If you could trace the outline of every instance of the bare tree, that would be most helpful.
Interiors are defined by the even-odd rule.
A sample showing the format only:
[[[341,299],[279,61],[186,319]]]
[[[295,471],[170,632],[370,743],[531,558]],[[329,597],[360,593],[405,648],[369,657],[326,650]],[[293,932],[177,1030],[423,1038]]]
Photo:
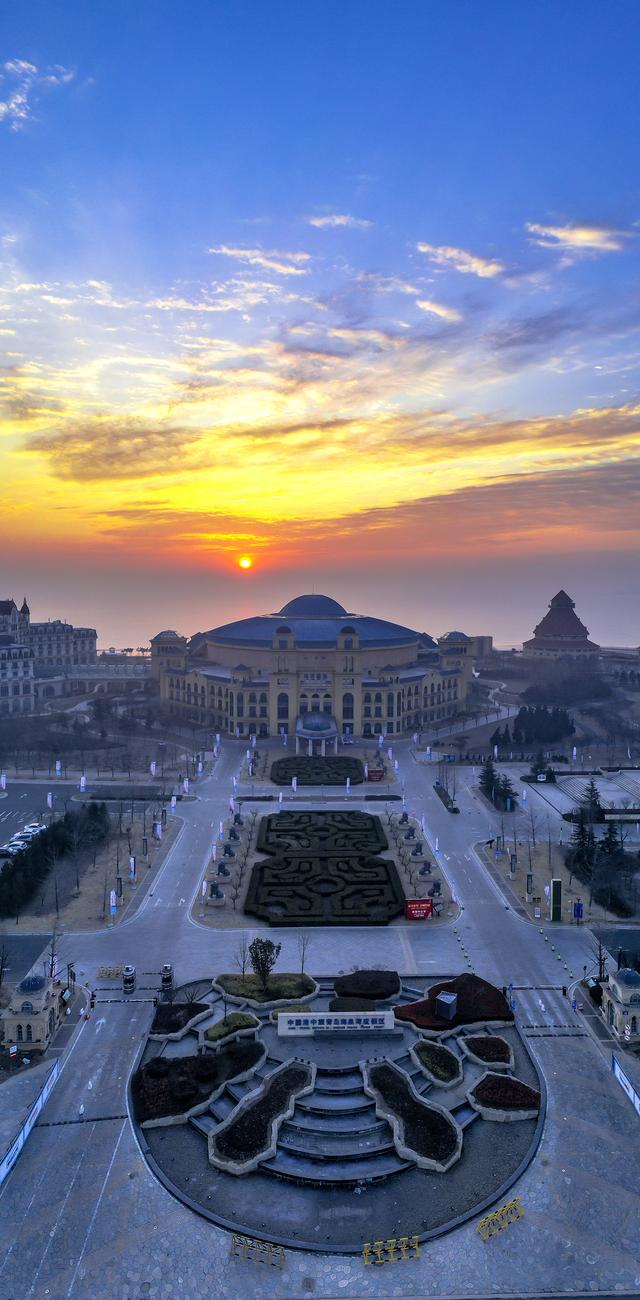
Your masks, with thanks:
[[[304,976],[305,970],[305,964],[308,951],[312,943],[312,936],[306,932],[302,932],[298,935],[297,944],[300,961],[300,974]]]
[[[531,834],[531,839],[534,849],[536,846],[536,829],[538,824],[538,820],[533,809],[530,805],[528,811],[529,819],[529,823]]]
[[[246,976],[246,972],[249,961],[249,943],[246,934],[242,933],[239,940],[235,953],[235,963],[239,970],[241,975],[242,984],[244,985]]]
[[[56,968],[60,943],[60,935],[55,924],[47,952],[46,960],[49,978],[53,979],[56,974]]]

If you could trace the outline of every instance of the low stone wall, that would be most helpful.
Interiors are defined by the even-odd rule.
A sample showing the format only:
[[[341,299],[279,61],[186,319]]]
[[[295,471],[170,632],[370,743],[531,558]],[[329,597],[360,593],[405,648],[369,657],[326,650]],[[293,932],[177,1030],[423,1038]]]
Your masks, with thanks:
[[[369,1070],[370,1062],[363,1061],[359,1063],[363,1077],[365,1091],[375,1103],[376,1115],[389,1123],[392,1129],[395,1148],[401,1158],[414,1162],[421,1168],[442,1173],[446,1172],[460,1157],[462,1149],[463,1131],[451,1113],[437,1103],[427,1102],[416,1090],[408,1074],[406,1081],[418,1104],[438,1112],[452,1125],[456,1132],[456,1147],[450,1158],[444,1163],[421,1155],[405,1144],[404,1124],[382,1098],[370,1079]]]
[[[274,1157],[276,1153],[278,1134],[282,1124],[292,1118],[298,1099],[311,1093],[315,1086],[317,1068],[315,1062],[299,1061],[295,1058],[291,1058],[277,1067],[259,1087],[248,1094],[242,1099],[227,1118],[208,1138],[208,1156],[210,1163],[226,1172],[239,1176],[249,1173],[261,1163]],[[289,1068],[292,1064],[301,1065],[308,1069],[310,1076],[309,1084],[291,1095],[287,1109],[272,1120],[269,1145],[255,1156],[241,1163],[225,1159],[214,1152],[214,1143],[220,1133],[226,1129],[257,1100],[265,1085],[280,1073]]]

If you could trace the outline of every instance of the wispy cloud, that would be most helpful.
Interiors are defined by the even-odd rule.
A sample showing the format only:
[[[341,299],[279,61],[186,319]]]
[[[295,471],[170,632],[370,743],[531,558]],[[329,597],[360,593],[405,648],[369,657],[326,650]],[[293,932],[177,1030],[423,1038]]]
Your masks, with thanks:
[[[380,273],[363,271],[356,274],[357,282],[364,284],[381,293],[396,293],[409,296],[417,296],[420,291],[416,286],[401,277],[385,275]]]
[[[424,312],[433,315],[444,320],[449,323],[455,323],[462,320],[462,313],[455,309],[439,303],[433,300],[425,299],[417,299],[416,306]]]
[[[247,265],[256,266],[286,276],[299,276],[308,273],[308,264],[311,259],[309,253],[272,250],[264,250],[260,248],[244,248],[221,245],[209,248],[209,253],[230,258]]]
[[[0,124],[6,123],[13,132],[23,130],[34,114],[36,104],[43,92],[66,85],[74,79],[75,71],[59,65],[55,65],[40,69],[34,64],[24,59],[13,59],[5,62],[0,71]]]
[[[439,266],[451,268],[461,273],[473,274],[481,278],[492,278],[501,274],[505,269],[504,263],[495,258],[486,258],[463,249],[451,246],[437,246],[424,242],[419,242],[416,247],[419,251],[428,257],[431,262]]]
[[[356,217],[349,214],[330,214],[323,216],[312,216],[307,218],[308,224],[319,229],[329,229],[344,228],[362,230],[370,228],[373,224],[370,220]]]
[[[614,229],[609,227],[580,224],[560,226],[547,226],[535,223],[526,223],[526,229],[532,238],[531,242],[541,247],[555,249],[572,254],[592,254],[621,251],[626,247],[625,241],[632,237],[630,232]]]

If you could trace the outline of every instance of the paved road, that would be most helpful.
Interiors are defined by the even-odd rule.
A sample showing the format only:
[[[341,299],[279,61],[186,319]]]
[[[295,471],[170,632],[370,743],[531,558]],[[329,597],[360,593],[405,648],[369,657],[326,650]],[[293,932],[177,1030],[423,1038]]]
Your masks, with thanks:
[[[161,962],[173,960],[178,981],[232,967],[239,932],[203,929],[189,917],[189,905],[199,887],[214,830],[227,809],[232,774],[239,769],[243,747],[227,743],[214,773],[199,784],[197,801],[179,809],[185,824],[151,890],[135,915],[110,932],[65,935],[61,954],[94,987],[98,964],[135,961],[139,977],[135,996],[125,1002],[119,990],[102,985],[94,1018],[82,1022],[55,1093],[0,1196],[0,1300],[21,1300],[25,1296],[93,1300],[139,1300],[142,1296],[234,1299],[252,1293],[258,1297],[351,1296],[425,1295],[437,1296],[640,1294],[640,1186],[640,1121],[611,1074],[606,1045],[598,1045],[557,987],[592,958],[588,931],[533,926],[518,916],[476,858],[472,844],[496,831],[497,817],[474,797],[470,779],[460,785],[460,817],[450,816],[433,792],[432,775],[412,759],[409,744],[397,747],[408,807],[426,819],[432,844],[437,836],[444,866],[463,909],[459,923],[436,929],[423,922],[372,930],[314,929],[309,968],[322,975],[359,965],[389,965],[404,972],[452,973],[471,966],[497,984],[513,983],[517,1017],[548,1082],[549,1114],[541,1150],[517,1187],[526,1206],[526,1217],[495,1242],[483,1244],[471,1224],[430,1245],[416,1266],[402,1265],[402,1276],[363,1267],[356,1258],[328,1259],[291,1252],[284,1273],[266,1277],[257,1265],[228,1260],[228,1237],[179,1205],[153,1180],[140,1156],[126,1114],[125,1081],[151,1021],[153,992]],[[297,961],[296,935],[285,929],[272,935],[283,944],[282,968]]]

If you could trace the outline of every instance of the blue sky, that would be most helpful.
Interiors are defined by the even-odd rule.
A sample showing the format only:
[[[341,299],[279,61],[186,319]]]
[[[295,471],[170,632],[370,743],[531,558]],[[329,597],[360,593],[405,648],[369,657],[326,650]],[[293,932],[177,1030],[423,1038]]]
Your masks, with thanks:
[[[514,594],[508,613],[496,611],[497,634],[510,641],[531,629],[530,600],[516,593],[522,563],[534,564],[537,603],[564,564],[578,597],[589,594],[594,557],[604,554],[636,585],[638,465],[639,11],[635,3],[307,3],[22,3],[0,20],[0,344],[7,343],[0,390],[4,478],[16,506],[11,525],[28,542],[20,576],[38,590],[44,556],[73,563],[74,545],[112,576],[123,571],[130,616],[109,608],[103,619],[135,619],[138,605],[129,557],[145,572],[206,570],[230,615],[301,585],[334,586],[353,604],[373,555],[388,584],[389,613],[407,618],[412,604],[392,580],[399,558],[418,574],[432,555],[456,572],[471,545],[478,568],[474,584],[486,610],[497,570]],[[235,557],[245,549],[256,559],[250,587],[233,572]],[[640,639],[626,606],[615,625],[618,639]],[[430,591],[434,626],[451,611]],[[476,545],[499,515],[504,525],[488,544]],[[200,625],[191,597],[183,618]]]

